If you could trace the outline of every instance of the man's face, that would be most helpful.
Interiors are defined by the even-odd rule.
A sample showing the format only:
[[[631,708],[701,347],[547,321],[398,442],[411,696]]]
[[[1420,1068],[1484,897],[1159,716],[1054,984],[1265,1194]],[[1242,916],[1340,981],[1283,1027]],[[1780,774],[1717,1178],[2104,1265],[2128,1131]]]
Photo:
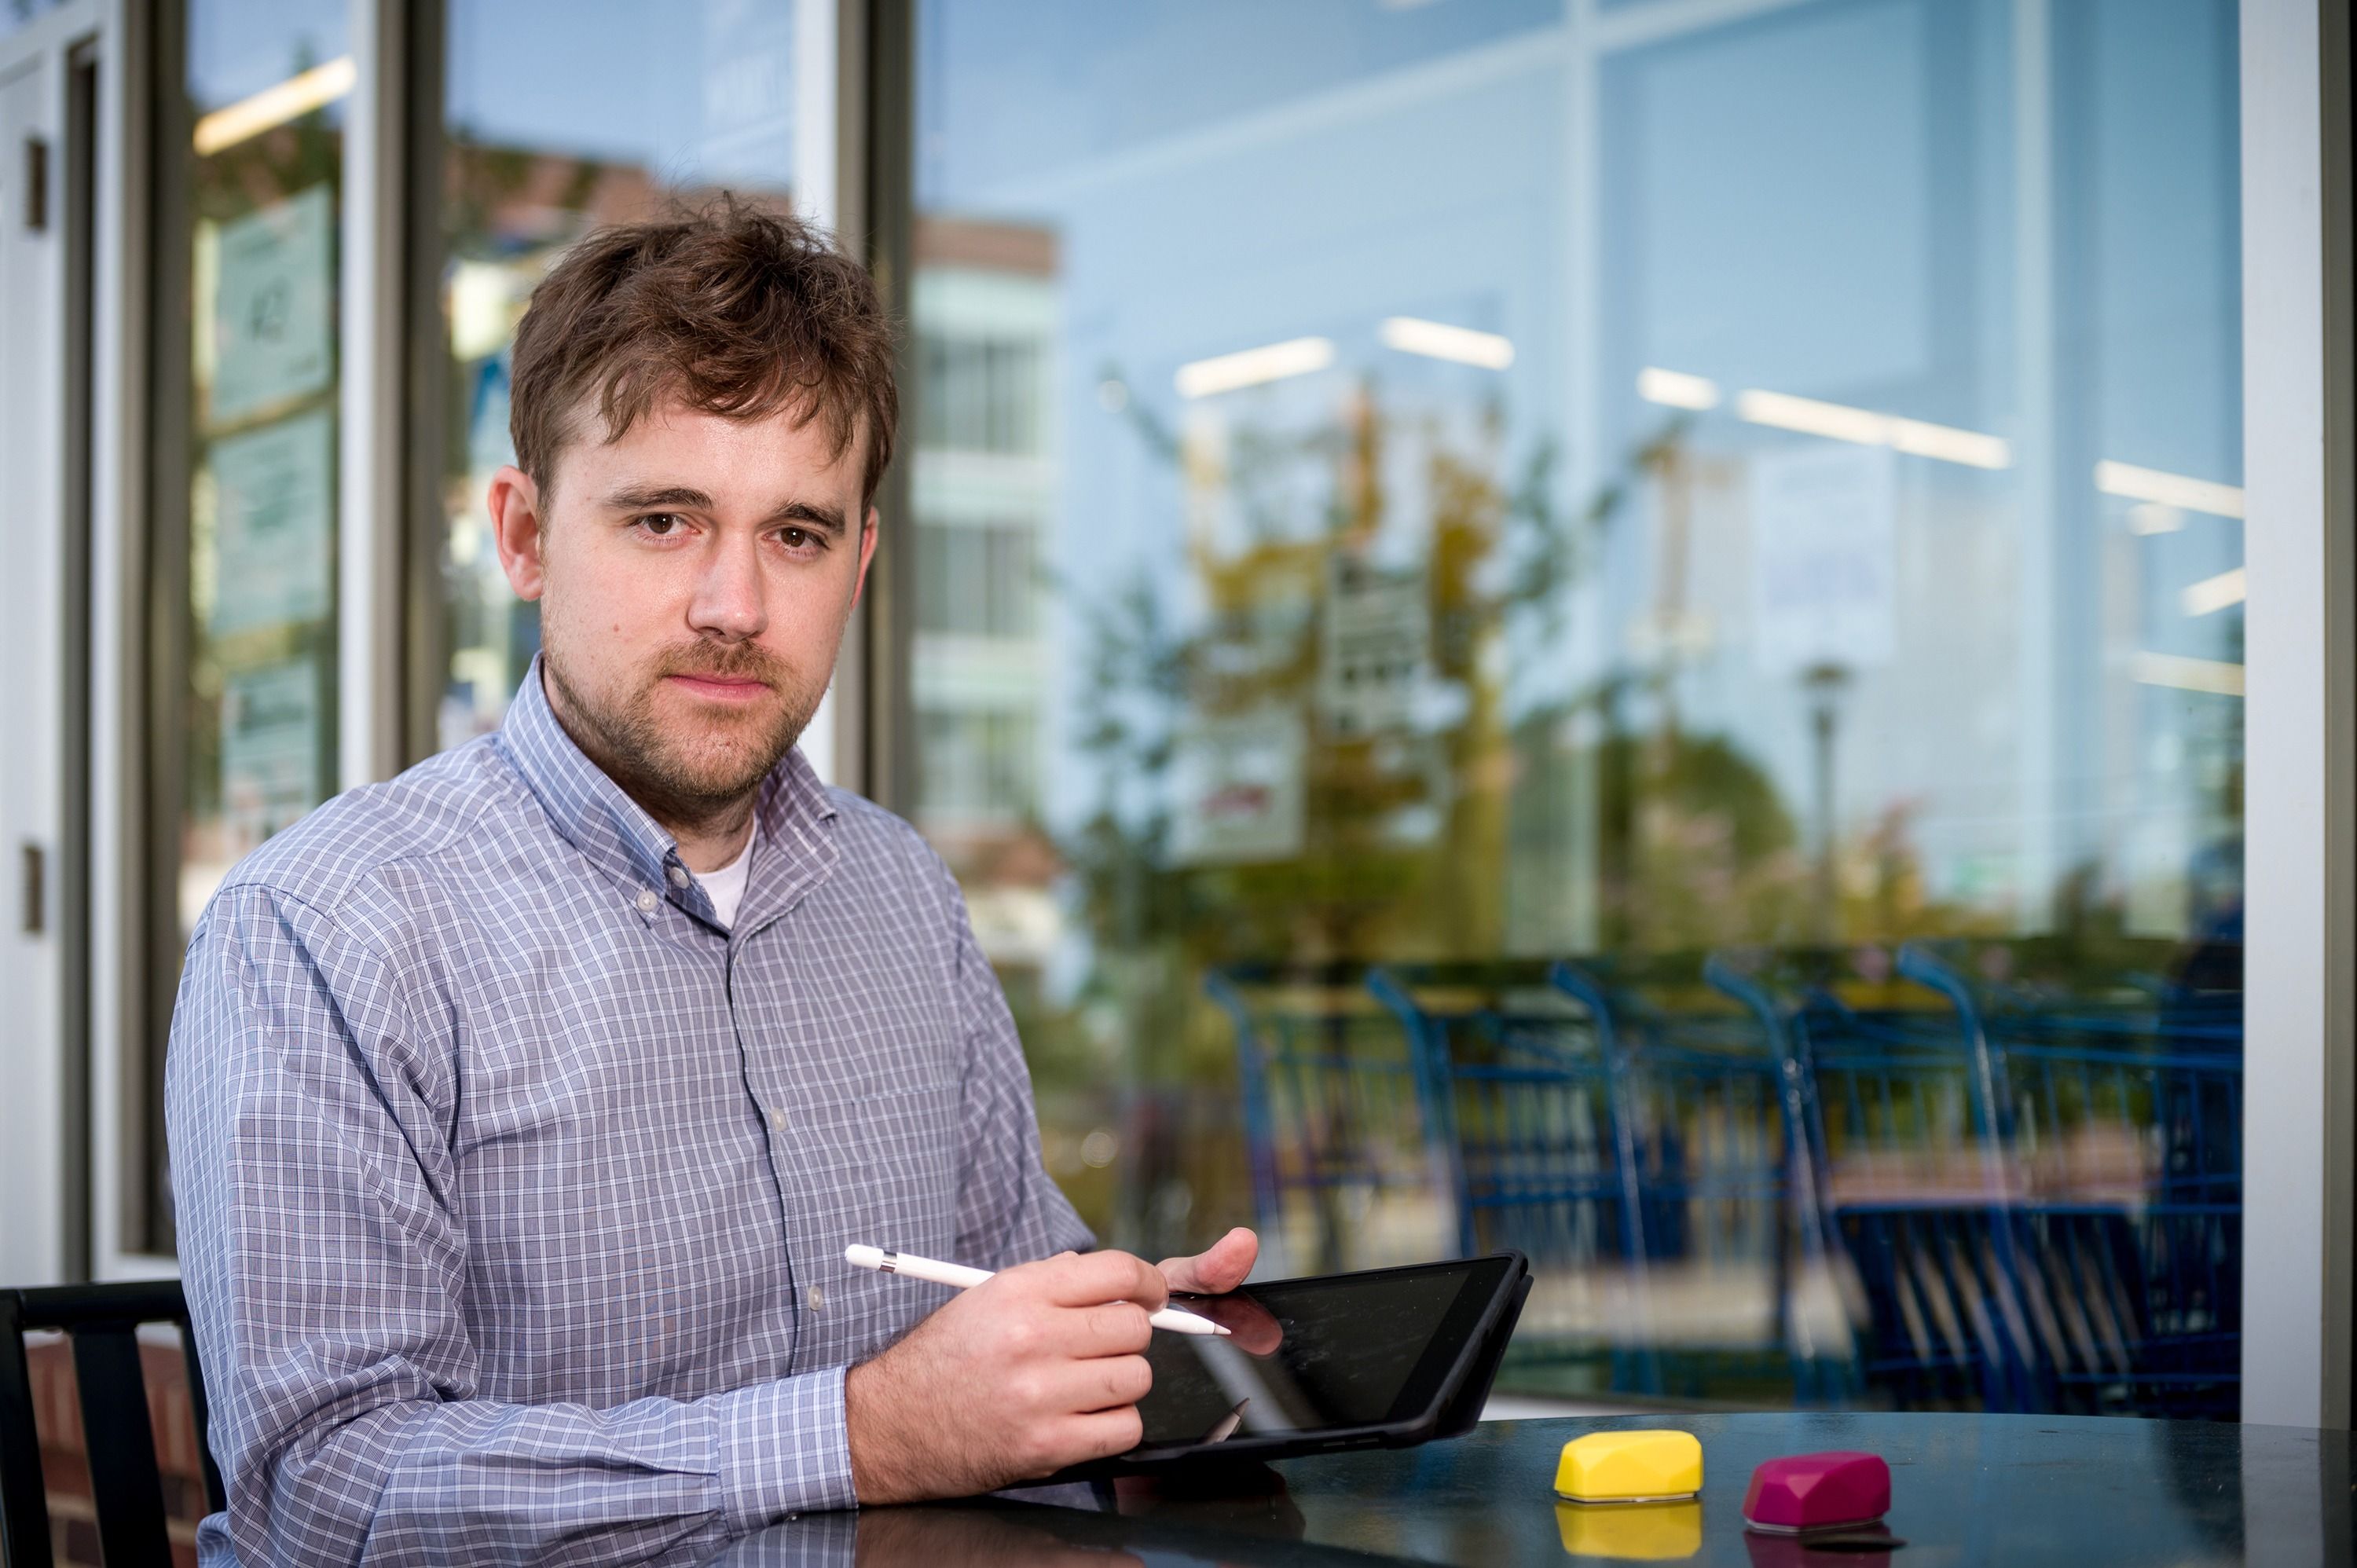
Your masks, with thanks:
[[[614,442],[578,436],[554,461],[549,496],[512,467],[495,476],[489,497],[505,571],[521,597],[540,600],[544,671],[551,704],[593,759],[660,818],[674,822],[704,821],[743,800],[802,734],[822,697],[875,545],[874,512],[863,512],[858,445],[837,456],[818,423],[798,424],[786,413],[744,422],[672,405],[659,408]]]

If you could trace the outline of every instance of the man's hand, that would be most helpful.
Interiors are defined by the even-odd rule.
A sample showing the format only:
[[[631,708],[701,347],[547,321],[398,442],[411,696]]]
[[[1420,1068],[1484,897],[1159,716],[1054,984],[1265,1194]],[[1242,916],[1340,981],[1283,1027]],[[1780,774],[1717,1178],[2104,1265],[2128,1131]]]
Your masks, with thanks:
[[[1140,1442],[1143,1425],[1135,1406],[1151,1387],[1148,1315],[1167,1301],[1165,1274],[1131,1254],[1109,1251],[1057,1257],[1008,1269],[947,1301],[897,1345],[846,1374],[845,1399],[854,1486],[863,1505],[968,1496],[1048,1476],[1069,1466],[1125,1452]]]
[[[1238,1226],[1199,1255],[1165,1260],[1158,1267],[1172,1291],[1227,1298],[1181,1304],[1187,1308],[1229,1329],[1232,1344],[1248,1353],[1264,1357],[1274,1353],[1282,1343],[1282,1328],[1274,1316],[1249,1297],[1225,1297],[1243,1283],[1257,1258],[1258,1243],[1254,1231]]]
[[[1170,1290],[1204,1294],[1223,1294],[1241,1286],[1257,1258],[1258,1239],[1252,1230],[1239,1226],[1230,1230],[1211,1247],[1197,1255],[1166,1259],[1158,1266]]]

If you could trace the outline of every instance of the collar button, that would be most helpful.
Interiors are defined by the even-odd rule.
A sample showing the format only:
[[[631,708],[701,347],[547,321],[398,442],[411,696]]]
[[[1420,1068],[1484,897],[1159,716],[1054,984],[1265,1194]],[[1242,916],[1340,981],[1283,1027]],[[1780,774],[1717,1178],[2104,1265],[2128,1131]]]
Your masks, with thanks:
[[[642,888],[638,895],[636,900],[636,907],[643,914],[651,914],[654,912],[660,901],[654,890],[651,888]]]
[[[683,867],[677,865],[671,865],[667,872],[668,879],[674,887],[684,888],[689,882],[689,874]]]

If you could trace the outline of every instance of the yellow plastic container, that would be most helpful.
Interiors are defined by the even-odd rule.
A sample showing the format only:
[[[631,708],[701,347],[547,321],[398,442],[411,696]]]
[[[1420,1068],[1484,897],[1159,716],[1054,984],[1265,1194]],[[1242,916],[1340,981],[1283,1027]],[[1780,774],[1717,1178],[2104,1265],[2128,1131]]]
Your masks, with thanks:
[[[1703,1455],[1699,1441],[1690,1433],[1674,1430],[1632,1430],[1590,1434],[1567,1443],[1563,1448],[1555,1487],[1560,1498],[1581,1504],[1660,1502],[1696,1498],[1703,1486]]]
[[[1696,1499],[1678,1502],[1597,1506],[1558,1501],[1555,1509],[1564,1551],[1576,1556],[1638,1561],[1673,1561],[1698,1554],[1703,1543],[1702,1508]]]

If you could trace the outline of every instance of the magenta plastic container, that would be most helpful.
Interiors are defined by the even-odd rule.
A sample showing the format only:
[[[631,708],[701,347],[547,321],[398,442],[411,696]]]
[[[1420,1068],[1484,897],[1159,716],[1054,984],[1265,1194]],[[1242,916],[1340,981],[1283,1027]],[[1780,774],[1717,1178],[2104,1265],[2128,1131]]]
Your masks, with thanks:
[[[1877,1520],[1889,1510],[1891,1484],[1889,1465],[1877,1455],[1852,1451],[1832,1451],[1772,1459],[1759,1466],[1753,1474],[1742,1511],[1751,1529],[1778,1532],[1803,1532]]]

